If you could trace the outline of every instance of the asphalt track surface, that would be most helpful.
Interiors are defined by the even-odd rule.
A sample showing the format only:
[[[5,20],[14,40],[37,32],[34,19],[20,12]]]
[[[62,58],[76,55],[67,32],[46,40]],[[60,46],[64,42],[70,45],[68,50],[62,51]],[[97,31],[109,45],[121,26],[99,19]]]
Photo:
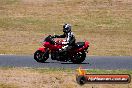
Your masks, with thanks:
[[[44,63],[40,63],[36,62],[33,58],[33,55],[27,56],[10,55],[0,55],[0,67],[27,67],[44,68],[68,68],[75,69],[79,67],[81,65],[83,68],[88,69],[105,69],[109,70],[114,69],[123,69],[132,70],[132,56],[87,56],[86,60],[81,64],[74,64],[70,62],[63,62],[52,60],[50,58]]]

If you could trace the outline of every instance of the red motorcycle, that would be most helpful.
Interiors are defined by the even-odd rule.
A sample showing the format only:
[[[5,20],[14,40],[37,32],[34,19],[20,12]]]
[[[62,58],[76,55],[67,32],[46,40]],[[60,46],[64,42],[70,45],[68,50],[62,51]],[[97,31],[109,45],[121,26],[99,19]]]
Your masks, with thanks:
[[[45,46],[40,48],[34,53],[34,59],[38,62],[42,62],[42,63],[46,61],[49,57],[49,54],[51,54],[51,59],[54,60],[68,62],[66,61],[72,62],[76,64],[82,63],[85,59],[86,57],[86,51],[88,54],[88,50],[87,52],[89,46],[89,42],[88,41],[82,42],[78,42],[74,44],[76,45],[72,46],[72,48],[66,51],[62,52],[59,51],[59,49],[61,49],[64,45],[62,44],[63,40],[59,40],[55,41],[53,36],[49,35],[48,38],[47,36],[43,42],[43,46]]]

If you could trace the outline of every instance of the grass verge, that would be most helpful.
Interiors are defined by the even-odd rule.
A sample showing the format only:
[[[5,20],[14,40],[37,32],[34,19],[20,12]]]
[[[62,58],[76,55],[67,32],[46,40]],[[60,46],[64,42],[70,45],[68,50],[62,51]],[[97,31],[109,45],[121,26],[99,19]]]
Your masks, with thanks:
[[[11,67],[13,68],[5,67],[7,68],[0,67],[0,84],[1,82],[0,86],[13,86],[11,85],[15,84],[14,86],[17,88],[17,87],[22,88],[54,88],[86,88],[107,88],[105,87],[110,88],[130,88],[132,87],[132,83],[126,84],[88,84],[81,86],[76,83],[76,73],[75,69],[74,71],[70,69],[64,69],[46,68],[17,68]],[[91,69],[86,73],[106,74],[112,73],[115,74],[119,74],[124,73],[131,74],[132,76],[132,71],[124,70],[103,70]],[[8,87],[11,88],[13,87]]]

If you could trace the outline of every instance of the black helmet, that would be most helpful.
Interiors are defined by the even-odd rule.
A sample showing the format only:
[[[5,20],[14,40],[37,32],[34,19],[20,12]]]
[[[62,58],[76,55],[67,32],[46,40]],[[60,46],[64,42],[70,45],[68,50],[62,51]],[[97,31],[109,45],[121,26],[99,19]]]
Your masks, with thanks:
[[[69,24],[64,24],[63,27],[63,32],[67,33],[71,31],[71,25]]]

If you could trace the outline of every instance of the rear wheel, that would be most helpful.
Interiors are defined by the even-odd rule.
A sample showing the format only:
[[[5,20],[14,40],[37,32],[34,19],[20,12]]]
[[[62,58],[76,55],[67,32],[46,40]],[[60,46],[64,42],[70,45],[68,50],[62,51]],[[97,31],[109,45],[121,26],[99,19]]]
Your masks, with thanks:
[[[48,53],[49,54],[50,53],[39,51],[41,50],[37,50],[34,54],[34,59],[38,62],[44,63],[49,57]]]
[[[81,53],[77,53],[76,56],[75,54],[71,60],[73,63],[78,64],[82,63],[85,59],[86,57],[86,53],[84,52],[79,52]]]

